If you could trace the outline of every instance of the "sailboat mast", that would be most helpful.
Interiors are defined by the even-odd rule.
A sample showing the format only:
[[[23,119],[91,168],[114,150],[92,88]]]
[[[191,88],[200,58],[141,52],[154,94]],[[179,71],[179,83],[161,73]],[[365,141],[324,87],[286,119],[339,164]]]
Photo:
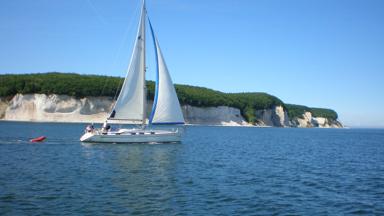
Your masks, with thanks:
[[[143,82],[144,82],[143,86],[144,90],[143,99],[143,114],[142,127],[144,128],[146,124],[146,120],[147,114],[146,110],[147,104],[147,97],[146,78],[146,22],[146,7],[145,0],[143,0],[143,6],[142,13],[141,22],[143,22],[143,32],[142,36],[143,42],[144,63],[144,77]]]

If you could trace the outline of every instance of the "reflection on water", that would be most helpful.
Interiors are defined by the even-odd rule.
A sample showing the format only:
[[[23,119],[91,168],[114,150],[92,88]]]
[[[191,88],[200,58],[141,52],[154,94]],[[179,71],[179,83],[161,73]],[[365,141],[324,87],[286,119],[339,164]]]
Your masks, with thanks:
[[[109,192],[120,198],[113,201],[113,206],[118,207],[123,213],[142,213],[167,212],[171,211],[174,200],[180,193],[176,184],[178,160],[181,144],[176,143],[172,144],[160,144],[156,145],[142,144],[84,144],[83,145],[83,155],[86,160],[87,167],[91,166],[93,160],[97,160],[104,168],[104,173],[98,173],[99,177],[104,181],[109,183],[108,187],[115,189]]]

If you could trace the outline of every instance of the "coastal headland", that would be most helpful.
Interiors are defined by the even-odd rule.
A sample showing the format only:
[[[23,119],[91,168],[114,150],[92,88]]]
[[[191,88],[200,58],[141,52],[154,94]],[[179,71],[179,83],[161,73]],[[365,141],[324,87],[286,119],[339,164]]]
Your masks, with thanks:
[[[17,75],[9,74],[0,76],[0,120],[17,121],[58,122],[103,122],[113,107],[115,97],[122,83],[123,78],[91,75],[82,75],[71,73],[54,73],[23,74]],[[277,97],[264,93],[225,93],[206,88],[186,85],[175,85],[185,119],[187,124],[234,126],[258,126],[281,127],[303,127],[340,128],[344,126],[339,122],[337,113],[331,109],[315,108],[300,105],[286,104]],[[148,113],[150,110],[154,95],[154,82],[148,80],[147,85],[149,106]]]

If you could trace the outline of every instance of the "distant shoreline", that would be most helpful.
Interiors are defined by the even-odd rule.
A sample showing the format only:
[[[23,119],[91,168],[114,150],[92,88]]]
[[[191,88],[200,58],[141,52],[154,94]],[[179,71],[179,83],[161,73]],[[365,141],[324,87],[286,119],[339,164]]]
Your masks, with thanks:
[[[0,119],[0,123],[6,122],[13,123],[45,123],[50,124],[48,123],[61,124],[93,124],[91,123],[98,124],[103,124],[103,122],[91,122],[61,121],[36,121],[16,120],[8,120]],[[189,126],[196,127],[194,126],[214,127],[233,127],[254,128],[279,128],[283,129],[296,128],[300,128],[298,127],[279,127],[267,126],[247,125],[223,125],[203,124],[185,124],[183,125],[177,125],[180,126]],[[352,129],[384,129],[384,128],[366,128],[356,127],[358,128],[350,127],[331,128],[315,127],[310,127],[301,129]],[[131,125],[129,124],[115,124],[118,125]]]
[[[331,126],[333,120],[335,124],[338,118],[337,112],[331,109],[311,107],[286,103],[277,97],[264,92],[226,93],[203,87],[176,84],[176,93],[182,106],[189,106],[194,108],[194,111],[198,112],[199,116],[203,116],[200,110],[210,111],[210,115],[196,121],[203,121],[208,118],[216,118],[213,108],[222,107],[231,107],[233,111],[227,109],[226,114],[231,115],[231,118],[239,122],[240,118],[250,124],[256,125],[277,126],[293,126],[308,127],[315,126],[318,122],[312,122],[309,118],[324,118],[329,120]],[[49,73],[17,74],[10,74],[0,75],[1,84],[0,89],[0,118],[2,115],[2,110],[6,103],[19,95],[25,96],[17,99],[30,100],[38,95],[45,95],[48,97],[40,99],[47,100],[51,103],[64,103],[68,100],[77,100],[78,104],[82,103],[78,100],[86,98],[90,101],[108,101],[109,105],[113,103],[117,92],[119,92],[123,78],[117,77],[94,75],[84,75],[73,73],[47,72]],[[152,81],[147,81],[146,85],[147,89],[148,101],[153,100],[154,96],[155,83]],[[50,110],[56,108],[51,104],[49,108],[43,104],[34,103],[35,105]],[[105,106],[100,107],[102,112],[109,112],[112,107]],[[49,96],[58,97],[59,101]],[[59,110],[67,109],[64,107],[60,107]],[[305,120],[301,121],[295,121],[300,118]],[[192,123],[199,123],[201,122],[188,121]],[[31,97],[26,99],[25,95]],[[307,118],[302,116],[307,114]],[[14,115],[13,119],[18,118]],[[69,113],[66,111],[61,113]],[[82,112],[87,110],[82,109]],[[220,119],[217,121],[224,121]]]
[[[8,120],[0,119],[0,123],[8,122],[11,123],[48,123],[67,124],[90,124],[93,122],[71,122],[55,121],[57,122],[49,121],[34,121],[14,120]],[[186,124],[183,126],[196,126],[215,127],[235,127],[254,128],[296,128],[301,129],[301,128],[295,127],[282,127],[262,126],[250,126],[242,125],[238,126],[232,125],[214,125],[194,124]],[[384,127],[353,127],[343,126],[345,127],[337,128],[322,128],[318,127],[306,128],[302,128],[303,129],[352,129],[373,129],[384,130]],[[94,122],[94,124],[102,124],[102,122]]]

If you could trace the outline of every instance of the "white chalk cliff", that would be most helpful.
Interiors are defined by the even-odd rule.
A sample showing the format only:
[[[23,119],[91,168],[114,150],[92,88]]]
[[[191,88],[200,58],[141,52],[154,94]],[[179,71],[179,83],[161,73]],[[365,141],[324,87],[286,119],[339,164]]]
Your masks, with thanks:
[[[26,121],[36,121],[59,122],[98,122],[105,118],[112,105],[112,99],[105,97],[89,97],[81,99],[76,99],[76,98],[64,95],[57,95],[53,94],[48,96],[44,94],[26,94],[28,95],[17,94],[12,100],[8,102],[8,106],[3,114],[3,120]]]
[[[312,127],[329,128],[341,128],[343,127],[341,123],[337,121],[321,117],[313,117],[311,112],[305,112],[302,116],[302,118],[295,118],[290,121],[291,126],[295,127],[308,128]]]
[[[256,113],[256,117],[258,120],[257,125],[261,126],[282,127],[286,127],[290,126],[289,123],[289,119],[287,113],[282,106],[277,106],[271,109],[257,110]]]
[[[0,97],[0,119],[12,121],[31,121],[54,122],[101,122],[105,120],[113,105],[113,100],[109,97],[89,97],[78,99],[74,97],[64,95],[26,94],[27,95],[17,94],[10,101]],[[183,105],[182,109],[186,122],[190,124],[214,125],[233,126],[252,126],[243,118],[239,109],[225,106],[213,107],[196,107],[188,105]],[[323,118],[314,118],[310,112],[304,113],[302,118],[297,118],[290,120],[286,112],[282,106],[277,106],[272,109],[257,110],[255,114],[257,118],[256,126],[289,127],[343,127],[340,123],[336,121]],[[148,109],[152,108],[149,103]]]
[[[186,106],[182,106],[183,114],[187,123],[192,124],[212,125],[235,126],[253,126],[245,121],[241,114],[240,110],[236,108],[224,106],[214,107],[195,107],[188,105],[184,105]]]

